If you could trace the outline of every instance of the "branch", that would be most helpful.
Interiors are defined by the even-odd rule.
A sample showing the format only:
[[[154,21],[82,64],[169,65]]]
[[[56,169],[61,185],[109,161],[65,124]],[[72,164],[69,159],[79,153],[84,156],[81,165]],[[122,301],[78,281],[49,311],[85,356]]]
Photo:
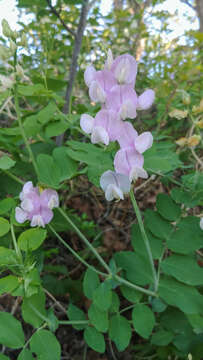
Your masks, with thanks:
[[[196,7],[189,2],[189,0],[180,0],[181,2],[187,5],[195,11],[196,11]]]
[[[69,74],[69,79],[66,91],[65,100],[66,101],[63,110],[64,115],[69,113],[71,95],[74,82],[76,76],[77,68],[77,62],[82,42],[82,39],[84,31],[86,25],[86,21],[88,13],[89,7],[89,0],[84,0],[83,3],[81,11],[80,18],[79,22],[75,39],[73,52],[72,57]],[[57,137],[56,142],[59,147],[61,145],[63,140],[64,134],[62,134]]]
[[[75,37],[76,37],[76,35],[74,31],[65,24],[65,23],[58,12],[57,11],[52,5],[51,2],[51,0],[46,0],[49,7],[53,14],[55,14],[58,19],[59,19],[61,23],[67,31],[68,32]]]

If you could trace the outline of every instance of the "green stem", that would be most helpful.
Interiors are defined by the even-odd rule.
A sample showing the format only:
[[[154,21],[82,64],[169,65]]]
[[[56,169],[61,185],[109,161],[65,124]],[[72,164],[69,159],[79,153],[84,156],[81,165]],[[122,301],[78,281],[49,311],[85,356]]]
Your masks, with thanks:
[[[14,100],[17,117],[17,119],[21,133],[23,139],[27,149],[29,155],[35,170],[35,171],[38,176],[38,171],[37,164],[36,164],[34,156],[27,138],[23,125],[21,118],[21,114],[18,97],[18,85],[17,80],[14,86]],[[17,52],[15,52],[14,59],[14,68],[16,72],[17,56]]]
[[[4,173],[6,174],[11,178],[22,185],[24,185],[24,181],[23,181],[19,178],[13,174],[11,173],[7,170],[3,170]]]
[[[72,249],[61,237],[54,229],[51,225],[48,225],[51,230],[62,244],[72,253],[75,257],[87,267],[94,271],[95,272],[103,276],[107,276],[106,275],[105,273],[99,271],[92,266],[90,265]]]
[[[60,325],[79,325],[88,324],[89,322],[89,320],[85,320],[81,321],[83,320],[79,320],[71,321],[62,320],[58,322]]]
[[[22,255],[20,250],[17,244],[17,243],[14,230],[13,224],[11,222],[11,233],[14,247],[17,255],[22,265]]]
[[[146,249],[151,267],[154,283],[155,290],[157,287],[157,275],[156,273],[154,264],[151,250],[149,241],[145,231],[141,215],[140,211],[135,198],[134,193],[132,188],[130,192],[130,197],[135,211],[138,222],[142,236]]]
[[[75,231],[81,239],[87,246],[95,256],[101,264],[107,271],[110,275],[111,273],[111,271],[109,267],[103,259],[92,245],[85,236],[81,232],[78,228],[72,221],[69,217],[61,208],[57,208],[58,210],[61,214],[67,221]]]
[[[117,275],[113,275],[115,276],[113,278],[122,284],[126,285],[126,286],[138,291],[146,294],[150,296],[157,297],[157,294],[154,292],[149,290],[136,285],[128,281]]]

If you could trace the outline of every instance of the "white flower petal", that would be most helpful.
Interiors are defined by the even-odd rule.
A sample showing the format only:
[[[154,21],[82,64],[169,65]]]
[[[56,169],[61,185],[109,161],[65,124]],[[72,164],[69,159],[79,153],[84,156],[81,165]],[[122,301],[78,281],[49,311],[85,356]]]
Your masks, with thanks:
[[[85,133],[90,134],[92,131],[94,122],[94,118],[91,116],[87,114],[83,114],[81,117],[80,121],[80,125],[82,129]]]
[[[97,81],[92,81],[89,90],[89,95],[92,101],[97,102],[104,103],[106,99],[106,95],[104,91],[100,85]]]
[[[109,143],[109,138],[108,134],[104,128],[100,126],[96,126],[95,128],[94,126],[91,136],[91,141],[93,144],[100,143],[104,143],[106,145],[110,144]]]
[[[39,226],[40,227],[45,227],[44,221],[43,220],[41,216],[42,215],[34,215],[33,217],[30,226],[31,224],[31,227]]]
[[[96,74],[96,70],[95,69],[91,64],[90,67],[89,65],[85,71],[84,76],[84,78],[85,82],[88,87],[89,87],[91,83],[94,79],[94,75]]]
[[[59,200],[57,192],[56,194],[53,194],[49,200],[48,204],[48,208],[52,210],[54,208],[59,206]]]
[[[116,179],[115,176],[115,172],[114,172],[110,170],[109,170],[105,172],[104,172],[101,177],[100,180],[100,185],[103,191],[107,191],[106,190],[109,184],[117,185]]]
[[[200,220],[200,227],[203,231],[203,216]]]
[[[16,207],[15,212],[15,218],[18,223],[24,223],[27,219],[27,213],[20,208],[21,207]]]
[[[110,201],[114,199],[115,198],[117,200],[124,199],[124,197],[123,193],[121,189],[115,185],[111,184],[109,184],[105,192],[105,197],[107,201]]]
[[[144,152],[152,146],[153,142],[153,137],[151,133],[149,132],[145,132],[135,138],[134,144],[135,150],[142,154]]]
[[[27,198],[24,197],[24,199],[21,203],[21,208],[25,211],[30,212],[32,211],[34,207],[31,200]]]
[[[143,168],[135,167],[130,171],[130,175],[129,177],[131,182],[135,180],[135,181],[139,178],[144,178],[144,179],[148,178],[148,174],[147,173]]]

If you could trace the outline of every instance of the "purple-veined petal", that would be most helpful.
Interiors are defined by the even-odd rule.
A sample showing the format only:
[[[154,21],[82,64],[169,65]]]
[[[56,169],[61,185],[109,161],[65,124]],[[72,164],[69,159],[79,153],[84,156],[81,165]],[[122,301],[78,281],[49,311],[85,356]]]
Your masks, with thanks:
[[[109,143],[109,137],[107,132],[104,128],[100,126],[96,126],[95,128],[94,126],[91,136],[91,141],[93,144],[100,143],[104,143],[106,145],[110,144]]]
[[[16,207],[15,212],[15,218],[18,223],[23,223],[28,219],[27,214],[26,212],[19,207]]]
[[[46,207],[51,210],[52,209],[59,206],[59,199],[58,195],[56,191],[51,189],[45,189],[40,195],[40,204],[42,208],[44,208]]]
[[[143,156],[134,149],[132,148],[123,148],[125,149],[120,149],[116,154],[114,160],[114,166],[117,173],[120,173],[125,175],[129,177],[130,175],[131,170],[135,167],[142,168],[144,163],[144,159]]]
[[[35,226],[41,227],[45,227],[45,224],[41,215],[39,214],[35,215],[32,217],[32,218],[30,226],[33,227],[37,227]]]
[[[148,174],[147,173],[143,168],[135,167],[131,169],[129,176],[131,182],[135,180],[135,181],[139,178],[144,178],[144,179],[148,178]]]
[[[49,208],[43,207],[42,206],[40,213],[43,220],[44,224],[48,224],[52,219],[53,217],[53,213]]]
[[[24,211],[29,212],[33,211],[34,207],[31,199],[25,197],[23,201],[21,203],[21,207]]]
[[[104,103],[106,99],[106,95],[104,91],[98,81],[92,81],[89,90],[89,95],[92,101],[97,102]]]
[[[134,146],[136,150],[140,153],[142,153],[151,147],[153,142],[153,137],[151,133],[149,132],[145,132],[143,133],[137,137],[136,138],[134,142]]]
[[[85,133],[90,134],[92,131],[94,123],[94,118],[91,116],[87,114],[83,114],[80,119],[80,126]]]
[[[132,124],[130,122],[124,121],[126,122],[122,122],[122,127],[119,135],[117,141],[118,139],[119,144],[121,148],[132,147],[134,146],[134,142],[136,137],[138,136],[137,132],[134,128]]]
[[[129,54],[123,54],[123,55],[116,57],[112,65],[111,70],[113,73],[119,84],[129,84],[133,86],[134,86],[137,72],[137,63],[134,57]]]
[[[94,79],[94,77],[96,73],[96,72],[95,68],[91,65],[87,67],[84,74],[84,79],[87,86],[89,87],[91,83]]]
[[[128,118],[133,119],[137,116],[137,112],[136,111],[137,107],[136,103],[131,101],[132,100],[128,100],[124,103],[123,104],[119,113],[122,120],[124,120]]]
[[[120,188],[113,184],[109,184],[105,192],[105,197],[107,201],[111,201],[115,198],[117,200],[121,200],[119,199],[123,200],[124,198],[124,196],[122,190]]]
[[[155,95],[154,91],[150,89],[149,89],[145,91],[144,92],[144,93],[139,96],[138,99],[138,110],[148,110],[146,109],[150,108],[154,101]]]

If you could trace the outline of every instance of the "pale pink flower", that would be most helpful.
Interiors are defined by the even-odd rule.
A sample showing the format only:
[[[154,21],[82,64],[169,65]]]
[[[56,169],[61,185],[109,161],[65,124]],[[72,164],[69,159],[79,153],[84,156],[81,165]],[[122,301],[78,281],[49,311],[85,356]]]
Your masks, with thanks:
[[[40,226],[45,227],[45,225],[49,223],[53,219],[53,214],[52,209],[59,206],[59,200],[58,195],[56,191],[51,189],[46,189],[40,192],[38,187],[34,187],[31,181],[24,184],[23,189],[19,196],[21,201],[20,207],[16,207],[15,212],[15,217],[17,222],[22,223],[27,220],[31,221],[31,227]]]
[[[124,194],[125,194],[129,193],[131,184],[128,177],[122,174],[116,173],[112,171],[108,170],[108,171],[104,172],[101,177],[100,180],[100,185],[102,189],[105,193],[105,197],[107,201],[111,201],[115,198],[117,200],[124,199]]]

